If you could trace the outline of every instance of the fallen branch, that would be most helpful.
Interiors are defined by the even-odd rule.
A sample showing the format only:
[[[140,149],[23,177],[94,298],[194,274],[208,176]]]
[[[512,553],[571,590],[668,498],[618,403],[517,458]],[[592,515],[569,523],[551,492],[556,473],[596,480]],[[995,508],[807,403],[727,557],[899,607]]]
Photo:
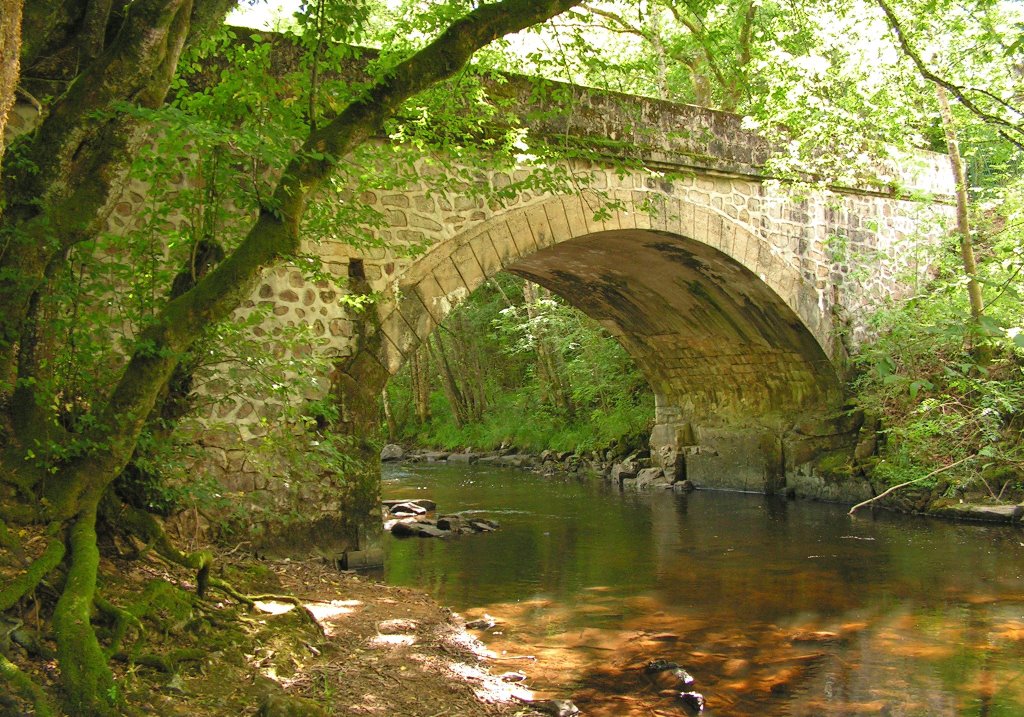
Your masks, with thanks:
[[[971,455],[948,465],[942,467],[931,472],[926,475],[891,487],[880,494],[855,505],[848,511],[848,515],[852,515],[859,509],[881,499],[897,490],[912,484],[920,482],[953,468],[977,456]]]

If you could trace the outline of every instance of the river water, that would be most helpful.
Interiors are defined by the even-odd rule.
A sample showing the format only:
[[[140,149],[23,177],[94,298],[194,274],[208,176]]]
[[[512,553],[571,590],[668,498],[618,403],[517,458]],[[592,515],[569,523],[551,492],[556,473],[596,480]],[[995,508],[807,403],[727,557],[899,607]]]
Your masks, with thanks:
[[[685,715],[672,684],[656,684],[642,668],[656,658],[684,665],[707,700],[706,714],[736,717],[799,717],[852,715],[1022,717],[1024,707],[1024,532],[1017,528],[956,524],[888,514],[850,518],[840,506],[737,493],[701,491],[687,495],[618,492],[600,480],[550,477],[486,466],[386,465],[384,498],[424,497],[437,501],[440,512],[464,512],[499,520],[499,531],[445,539],[387,539],[387,582],[422,588],[469,619],[489,614],[499,623],[480,637],[499,656],[495,668],[523,671],[539,697],[571,698],[587,716]]]

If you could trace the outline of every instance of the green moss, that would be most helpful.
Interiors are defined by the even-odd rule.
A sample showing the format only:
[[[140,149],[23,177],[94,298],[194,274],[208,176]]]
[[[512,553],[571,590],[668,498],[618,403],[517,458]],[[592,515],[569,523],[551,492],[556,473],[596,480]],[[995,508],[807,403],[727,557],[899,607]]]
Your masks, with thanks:
[[[0,612],[6,611],[25,595],[32,591],[46,575],[60,563],[65,553],[65,546],[62,540],[52,539],[41,556],[32,563],[28,570],[10,583],[0,591]]]
[[[53,614],[53,626],[57,642],[62,684],[68,713],[82,717],[106,717],[119,714],[120,694],[113,680],[113,676],[91,623],[91,612],[93,607],[100,556],[97,544],[95,507],[83,511],[72,527],[70,533],[70,547],[71,559],[66,584]]]
[[[854,466],[849,453],[842,451],[837,451],[822,455],[816,462],[817,471],[826,477],[839,478],[847,478],[852,476],[854,471]]]

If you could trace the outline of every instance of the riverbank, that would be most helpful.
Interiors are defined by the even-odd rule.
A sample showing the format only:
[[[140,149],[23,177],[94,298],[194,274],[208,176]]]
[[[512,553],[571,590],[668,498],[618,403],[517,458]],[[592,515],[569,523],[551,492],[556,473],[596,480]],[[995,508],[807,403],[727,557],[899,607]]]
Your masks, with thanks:
[[[195,575],[152,557],[103,559],[101,588],[104,599],[141,616],[129,629],[113,663],[125,714],[212,717],[234,714],[267,717],[324,717],[328,715],[440,715],[474,717],[528,714],[520,698],[530,698],[528,690],[489,674],[486,649],[465,631],[462,619],[419,591],[386,585],[352,573],[339,571],[319,560],[257,560],[222,554],[215,562],[214,575],[253,599],[253,608],[219,591],[200,599],[195,596]],[[19,623],[0,625],[5,654],[57,701],[57,674],[50,659],[56,646],[39,640],[39,624],[48,618],[56,592],[44,584],[24,607]],[[5,692],[0,695],[0,715],[25,715],[28,707]],[[5,554],[0,561],[0,583],[6,583],[17,574],[17,560]],[[102,611],[93,618],[104,643],[118,628]],[[297,597],[298,606],[283,599]]]
[[[910,483],[890,493],[891,487],[873,477],[870,464],[851,461],[837,465],[826,475],[798,475],[786,485],[785,497],[816,500],[851,505],[865,501],[873,508],[959,521],[1024,525],[1024,489],[1004,483],[997,498],[981,490],[969,491],[940,480],[931,483]],[[617,451],[613,449],[577,453],[546,450],[539,453],[526,452],[514,447],[506,447],[493,451],[450,451],[428,448],[406,448],[397,444],[387,444],[380,455],[384,462],[397,461],[460,464],[478,464],[525,470],[542,474],[590,474],[615,484],[623,490],[674,490],[689,491],[702,487],[690,481],[668,476],[653,464],[649,450]],[[991,487],[982,481],[991,494]]]

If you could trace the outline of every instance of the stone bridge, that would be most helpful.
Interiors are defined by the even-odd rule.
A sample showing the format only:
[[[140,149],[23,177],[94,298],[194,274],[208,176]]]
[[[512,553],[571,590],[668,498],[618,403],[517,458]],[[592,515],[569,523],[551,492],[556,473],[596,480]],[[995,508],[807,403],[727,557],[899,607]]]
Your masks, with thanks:
[[[906,279],[927,271],[918,248],[935,238],[951,215],[949,173],[942,156],[922,154],[880,170],[876,180],[849,187],[810,188],[772,179],[764,169],[771,150],[732,114],[641,98],[564,88],[577,99],[570,112],[555,106],[528,125],[533,136],[570,137],[588,148],[587,159],[564,160],[561,169],[575,190],[502,192],[530,178],[531,166],[470,169],[476,191],[433,189],[427,162],[416,162],[424,180],[400,190],[367,190],[357,198],[384,217],[384,225],[368,228],[381,248],[361,250],[335,240],[308,246],[353,290],[376,292],[377,300],[362,314],[347,314],[333,286],[307,281],[296,266],[271,269],[241,311],[269,302],[274,323],[308,323],[337,364],[332,389],[344,408],[373,407],[372,426],[380,389],[456,305],[497,272],[509,271],[541,284],[602,324],[622,343],[646,375],[656,399],[656,421],[651,438],[652,454],[667,471],[705,485],[775,492],[815,473],[815,461],[832,450],[850,449],[859,425],[843,413],[842,375],[848,348],[865,336],[864,313],[888,297],[899,297]],[[265,404],[227,398],[217,409],[217,418],[237,427],[245,441],[261,434]],[[211,469],[243,486],[258,482],[226,444],[215,447]],[[145,196],[146,186],[129,186],[111,207],[113,229],[129,228]],[[525,81],[511,80],[502,92],[528,94]],[[836,497],[819,483],[818,496]]]
[[[338,350],[342,402],[373,404],[386,382],[459,302],[499,271],[510,271],[546,287],[606,327],[632,355],[648,380],[656,398],[656,422],[651,438],[652,455],[667,471],[705,485],[773,492],[815,470],[815,460],[833,450],[851,448],[859,425],[843,413],[842,375],[848,348],[865,336],[864,314],[887,297],[899,297],[907,279],[926,271],[919,249],[934,239],[951,215],[949,169],[942,156],[922,154],[888,170],[888,182],[818,191],[770,179],[763,169],[770,149],[733,114],[602,92],[578,97],[579,105],[537,131],[589,141],[602,152],[565,168],[581,180],[581,190],[563,193],[522,192],[502,203],[420,188],[366,193],[362,198],[388,219],[375,233],[388,249],[360,252],[341,244],[319,248],[328,266],[381,296],[367,315],[324,324]],[[298,297],[299,275],[284,269],[267,277],[258,296],[277,301],[282,320],[307,320],[316,296]],[[476,183],[495,190],[527,177],[527,167],[475,172]],[[410,258],[400,249],[409,244],[427,245],[425,253]]]

